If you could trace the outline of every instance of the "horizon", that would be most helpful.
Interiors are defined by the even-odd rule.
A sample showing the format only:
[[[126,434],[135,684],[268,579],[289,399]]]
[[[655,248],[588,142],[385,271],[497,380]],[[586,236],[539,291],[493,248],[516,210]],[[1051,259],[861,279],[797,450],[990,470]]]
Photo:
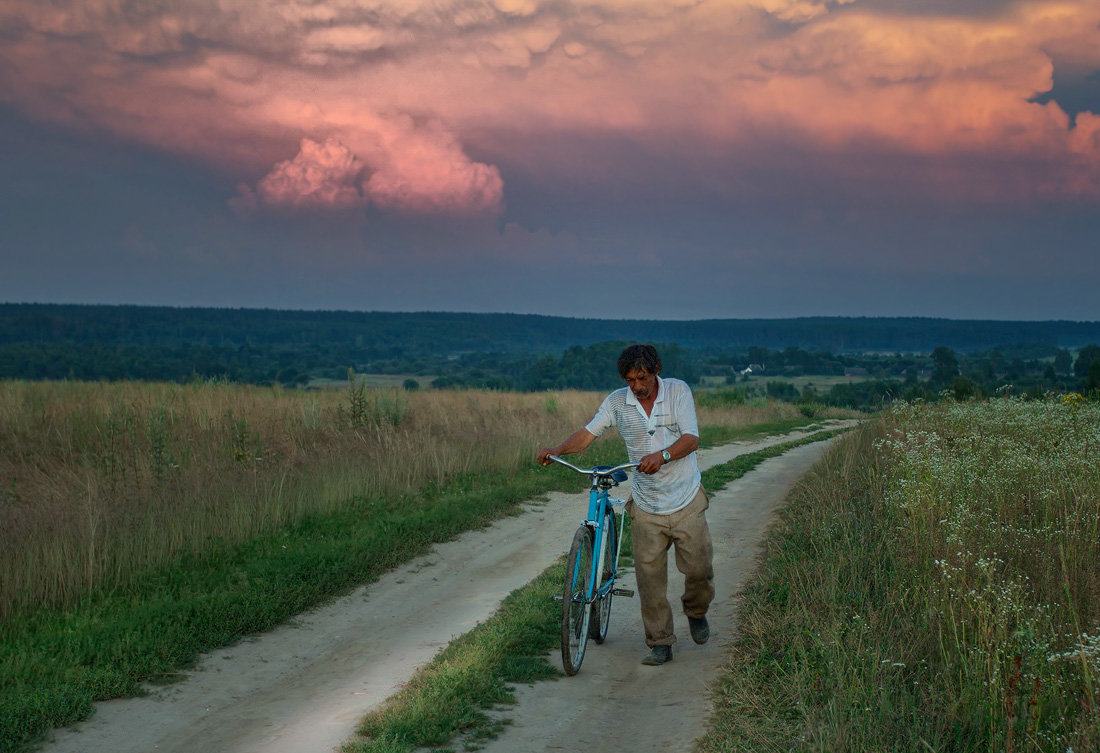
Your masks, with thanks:
[[[266,311],[284,313],[359,314],[384,314],[490,316],[494,315],[616,322],[659,322],[686,323],[716,321],[768,321],[892,319],[941,321],[948,322],[978,322],[1034,324],[1055,323],[1088,324],[1100,324],[1100,319],[1011,319],[991,318],[977,319],[936,316],[882,315],[838,315],[816,314],[782,317],[709,317],[688,319],[678,318],[626,318],[548,314],[536,312],[440,310],[422,309],[399,310],[395,309],[327,309],[235,306],[229,305],[217,306],[125,303],[105,303],[38,301],[19,301],[1,300],[0,306],[56,306],[138,308],[161,308],[181,311],[190,310],[221,311]]]

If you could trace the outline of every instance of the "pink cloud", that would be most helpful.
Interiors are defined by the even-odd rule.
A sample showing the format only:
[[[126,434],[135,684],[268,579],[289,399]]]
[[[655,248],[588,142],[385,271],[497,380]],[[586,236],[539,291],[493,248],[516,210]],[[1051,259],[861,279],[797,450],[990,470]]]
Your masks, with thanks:
[[[357,181],[365,166],[342,144],[331,138],[321,143],[305,138],[301,140],[300,152],[292,159],[279,162],[267,175],[258,182],[254,191],[245,186],[240,189],[242,195],[235,206],[252,208],[260,204],[269,207],[299,209],[345,209],[362,205],[365,199],[357,187]]]
[[[249,180],[234,204],[289,211],[372,206],[379,211],[430,213],[493,212],[503,206],[505,186],[495,160],[544,176],[613,181],[618,171],[593,164],[582,151],[540,149],[548,135],[567,147],[571,135],[620,138],[676,159],[701,180],[722,183],[714,154],[748,162],[794,150],[826,160],[849,182],[877,192],[895,176],[860,156],[869,144],[880,152],[923,162],[910,182],[931,197],[951,190],[1014,203],[1031,196],[1100,199],[1096,176],[1100,153],[1094,115],[1082,112],[1074,126],[1057,105],[1029,101],[1052,86],[1052,53],[1086,70],[1100,68],[1100,6],[1093,0],[1021,0],[984,17],[878,14],[865,3],[818,0],[730,0],[718,4],[661,0],[592,0],[566,4],[539,0],[500,0],[472,5],[461,0],[408,0],[370,5],[333,0],[265,2],[241,9],[218,0],[180,0],[168,9],[113,0],[5,0],[0,15],[7,37],[0,53],[0,100],[42,120],[107,131],[218,166],[235,182]],[[1017,176],[999,187],[996,171]],[[989,171],[957,169],[980,161]]]
[[[366,162],[334,137],[319,143],[308,138],[302,139],[299,152],[293,159],[280,161],[253,188],[243,183],[238,188],[238,195],[229,203],[238,211],[245,212],[261,208],[299,210],[345,210],[373,205],[381,209],[408,213],[457,214],[492,212],[500,208],[503,184],[496,167],[473,162],[463,153],[453,136],[437,125],[417,130],[410,122],[406,130],[391,133],[386,148],[371,150]]]
[[[463,153],[455,138],[436,123],[428,128],[403,131],[390,147],[382,164],[370,176],[363,185],[364,192],[377,207],[410,212],[441,213],[496,211],[502,200],[503,184],[497,167],[473,162]]]

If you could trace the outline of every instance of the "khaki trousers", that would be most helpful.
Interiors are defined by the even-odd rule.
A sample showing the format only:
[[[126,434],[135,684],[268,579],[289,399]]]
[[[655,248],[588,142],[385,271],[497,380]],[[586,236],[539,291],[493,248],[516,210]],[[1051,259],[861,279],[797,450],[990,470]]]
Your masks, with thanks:
[[[705,514],[709,501],[701,486],[689,506],[669,515],[655,515],[639,509],[630,501],[627,506],[631,521],[635,570],[647,646],[672,645],[676,640],[671,609],[666,595],[668,576],[667,555],[670,547],[675,546],[675,561],[677,568],[685,577],[685,589],[681,598],[684,614],[695,619],[704,616],[714,595],[712,558],[713,549]]]

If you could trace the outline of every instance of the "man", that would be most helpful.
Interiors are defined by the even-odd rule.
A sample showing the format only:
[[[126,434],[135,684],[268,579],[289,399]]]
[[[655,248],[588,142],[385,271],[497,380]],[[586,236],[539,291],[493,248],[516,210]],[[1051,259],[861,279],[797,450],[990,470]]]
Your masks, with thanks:
[[[672,660],[672,644],[676,641],[672,612],[666,595],[668,549],[674,546],[676,567],[685,577],[685,589],[681,599],[693,640],[700,645],[710,638],[706,613],[714,595],[711,540],[705,516],[708,500],[702,488],[696,456],[699,433],[692,393],[682,380],[661,378],[662,363],[654,346],[633,344],[623,351],[616,366],[627,386],[612,393],[604,400],[593,420],[556,447],[540,449],[537,461],[542,465],[550,464],[549,455],[564,455],[582,451],[607,429],[615,426],[625,442],[630,462],[640,463],[631,481],[631,498],[626,507],[631,519],[635,569],[646,643],[652,650],[641,662],[648,665],[660,665]]]

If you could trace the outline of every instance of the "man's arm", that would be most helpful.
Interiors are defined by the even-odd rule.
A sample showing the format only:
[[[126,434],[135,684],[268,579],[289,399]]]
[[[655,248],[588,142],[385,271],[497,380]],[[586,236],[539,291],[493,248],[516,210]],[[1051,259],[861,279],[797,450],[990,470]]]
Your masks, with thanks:
[[[669,462],[688,456],[699,447],[699,437],[689,434],[683,434],[671,445],[666,448],[671,456]],[[638,470],[644,473],[651,474],[655,473],[666,463],[660,451],[643,457],[639,463]]]
[[[578,453],[587,448],[597,437],[586,429],[582,428],[573,434],[557,447],[551,448],[541,448],[538,453],[537,458],[538,463],[544,467],[554,461],[548,460],[549,455],[562,455]]]

